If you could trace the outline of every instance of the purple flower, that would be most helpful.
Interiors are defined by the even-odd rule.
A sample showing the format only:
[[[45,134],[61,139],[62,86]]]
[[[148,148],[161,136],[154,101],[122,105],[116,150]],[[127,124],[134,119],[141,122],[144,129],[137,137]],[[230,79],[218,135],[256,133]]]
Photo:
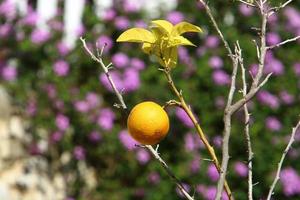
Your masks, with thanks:
[[[66,76],[68,74],[69,70],[69,65],[66,61],[62,60],[59,60],[55,62],[53,66],[53,69],[57,76]]]
[[[7,81],[14,81],[17,77],[17,68],[13,66],[7,65],[8,66],[4,66],[2,69],[2,78]]]
[[[297,76],[300,76],[300,62],[296,63],[293,65],[293,67],[294,71]]]
[[[273,75],[282,75],[284,72],[284,67],[281,61],[278,60],[274,58],[272,59],[266,60],[266,64],[264,72],[265,73],[270,74],[268,73],[273,73]]]
[[[300,14],[295,8],[291,7],[288,7],[284,9],[284,14],[286,17],[288,21],[288,25],[290,28],[291,29],[295,29],[293,30],[300,28]]]
[[[214,56],[210,58],[209,61],[209,65],[214,69],[219,69],[223,67],[223,60],[218,56]]]
[[[186,64],[190,64],[191,62],[191,58],[190,60],[189,54],[187,48],[181,46],[181,47],[178,48],[178,52],[179,58],[182,62]]]
[[[188,133],[187,133],[184,138],[185,146],[186,151],[194,151],[198,149],[203,147],[203,143],[202,142],[196,134]]]
[[[139,73],[137,70],[133,69],[126,69],[126,71],[124,73],[124,87],[127,92],[133,91],[137,90],[140,86],[140,82]]]
[[[110,74],[111,77],[114,81],[116,88],[120,91],[124,88],[123,83],[121,76],[121,74],[117,71],[111,71]],[[106,75],[104,74],[106,73],[101,73],[100,77],[100,81],[104,86],[106,89],[112,92],[113,92],[113,90],[109,81],[108,80]]]
[[[258,65],[256,64],[251,64],[249,68],[250,68],[249,71],[250,73],[253,77],[256,76],[257,72],[258,74]]]
[[[85,28],[83,24],[81,24],[76,28],[75,32],[77,36],[82,36],[84,34],[85,30]]]
[[[214,186],[210,186],[206,188],[205,188],[203,193],[202,191],[202,194],[206,200],[214,200],[216,195],[217,190],[216,189]],[[228,197],[225,191],[223,191],[222,196],[222,198],[220,199],[224,200],[228,200]]]
[[[56,87],[52,84],[47,84],[44,89],[45,89],[45,90],[47,94],[50,99],[54,99],[55,98],[57,94]]]
[[[99,49],[100,47],[100,49],[104,46],[105,46],[104,51],[104,52],[108,52],[113,46],[113,42],[111,38],[109,36],[105,35],[101,35],[97,40],[97,45]]]
[[[185,183],[182,183],[182,185],[185,190],[185,191],[190,192],[191,189],[189,185]],[[178,195],[178,196],[183,198],[184,196],[181,191],[177,186],[176,188],[176,192]]]
[[[176,108],[176,115],[179,120],[186,126],[189,128],[195,127],[194,126],[194,125],[192,121],[186,113],[182,108]]]
[[[277,109],[280,105],[278,97],[277,97],[269,92],[264,90],[260,90],[262,91],[258,92],[257,97],[258,101],[262,104],[268,106],[273,109]]]
[[[149,152],[144,149],[138,149],[138,151],[136,153],[136,158],[139,162],[139,163],[143,165],[147,163],[150,159],[151,158]]]
[[[195,158],[190,162],[189,166],[191,173],[198,173],[198,172],[200,168],[200,158],[199,156],[195,156]]]
[[[273,45],[277,44],[281,42],[281,38],[280,37],[277,33],[273,32],[269,32],[268,34],[267,32],[266,39],[268,45]]]
[[[248,174],[248,168],[244,163],[240,162],[236,162],[234,165],[234,169],[237,174],[242,177],[246,177]]]
[[[4,15],[7,19],[13,19],[16,15],[16,11],[13,1],[9,0],[7,0],[3,1],[0,5],[0,15]]]
[[[55,122],[56,122],[56,126],[59,130],[64,131],[69,128],[69,118],[66,116],[62,114],[58,114],[56,117]]]
[[[134,150],[136,147],[135,145],[139,143],[131,137],[127,131],[128,130],[122,130],[119,134],[119,139],[125,148],[130,151]]]
[[[84,101],[76,101],[74,104],[75,109],[79,112],[85,113],[89,111],[90,108],[88,102]]]
[[[90,136],[88,136],[90,141],[94,143],[96,143],[100,141],[102,137],[101,138],[101,134],[97,131],[93,131],[88,135]]]
[[[225,106],[225,102],[224,97],[220,96],[218,96],[217,98],[216,96],[215,102],[215,106],[219,109],[223,109]]]
[[[280,94],[279,93],[281,99],[283,103],[289,105],[293,103],[295,99],[294,96],[290,94],[286,91],[281,91]]]
[[[107,131],[112,129],[114,120],[115,119],[115,115],[113,111],[111,109],[107,108],[104,108],[100,110],[100,113],[98,118],[97,121],[98,124],[102,129],[107,130]]]
[[[231,82],[230,77],[225,71],[221,70],[215,70],[212,75],[212,78],[215,84],[218,85],[226,85],[230,83]]]
[[[96,93],[90,92],[87,94],[85,99],[88,104],[90,108],[94,108],[100,105],[100,99],[99,97]]]
[[[38,14],[35,11],[29,10],[28,14],[20,21],[21,23],[22,24],[30,26],[34,26],[36,25],[39,18]]]
[[[62,137],[63,137],[63,133],[59,131],[55,131],[55,132],[51,134],[50,138],[51,142],[56,143],[60,141],[61,141]]]
[[[134,27],[145,28],[147,28],[147,24],[142,20],[138,20],[134,22]]]
[[[148,181],[152,184],[155,185],[159,183],[160,181],[160,175],[156,172],[151,172],[148,177]]]
[[[129,59],[127,55],[123,53],[117,53],[113,55],[112,58],[112,63],[113,63],[115,67],[119,68],[123,68],[127,66],[129,63]]]
[[[209,48],[217,48],[219,45],[220,41],[218,37],[214,35],[211,35],[207,36],[207,37],[205,41],[205,46]]]
[[[34,100],[32,100],[28,102],[26,109],[26,113],[30,116],[34,116],[37,110],[36,103],[36,101]]]
[[[280,131],[282,127],[282,125],[280,121],[275,117],[268,117],[265,122],[267,128],[272,131]]]
[[[298,194],[300,194],[300,178],[296,171],[293,168],[289,167],[284,169],[283,169],[280,174],[280,180],[283,186],[283,191],[286,196],[292,196]]]
[[[132,58],[130,62],[130,66],[135,69],[137,70],[141,70],[145,69],[145,63],[140,59],[136,58]]]
[[[207,174],[210,179],[215,182],[216,181],[219,179],[219,174],[214,164],[209,164],[207,171]]]
[[[247,17],[252,15],[254,13],[254,9],[252,7],[248,6],[243,3],[242,2],[239,6],[239,11],[242,15],[247,16]]]
[[[123,5],[125,12],[130,13],[137,12],[141,9],[142,3],[140,3],[140,1],[124,0]]]
[[[0,37],[3,38],[8,36],[9,35],[12,28],[13,27],[9,24],[7,23],[0,26]]]
[[[106,9],[102,17],[102,20],[106,21],[110,21],[114,19],[116,15],[116,11],[112,9],[108,9],[107,11]]]
[[[116,17],[114,23],[116,28],[120,30],[124,30],[128,28],[130,24],[129,20],[125,17],[121,16],[117,16],[119,17]]]
[[[41,44],[48,40],[50,37],[50,33],[48,31],[40,29],[35,29],[31,34],[31,41],[35,44]]]
[[[172,24],[176,24],[183,21],[184,20],[184,16],[181,12],[177,11],[173,11],[171,12],[167,15],[166,19],[172,23]]]
[[[63,56],[67,55],[70,51],[70,49],[67,45],[66,43],[65,45],[65,43],[61,41],[62,42],[57,43],[57,45],[56,46],[60,55]]]
[[[214,146],[218,147],[216,148],[221,148],[222,146],[223,140],[222,142],[222,137],[220,136],[216,136],[213,138],[213,142]]]
[[[81,146],[76,146],[73,151],[73,155],[76,160],[84,160],[86,156],[86,150]]]

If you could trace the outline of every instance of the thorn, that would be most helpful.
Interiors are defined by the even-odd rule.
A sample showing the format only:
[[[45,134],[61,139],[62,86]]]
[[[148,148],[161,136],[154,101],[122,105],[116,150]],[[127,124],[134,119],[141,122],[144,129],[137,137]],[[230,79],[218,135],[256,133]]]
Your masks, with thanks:
[[[158,143],[155,149],[155,150],[158,154],[159,145]]]

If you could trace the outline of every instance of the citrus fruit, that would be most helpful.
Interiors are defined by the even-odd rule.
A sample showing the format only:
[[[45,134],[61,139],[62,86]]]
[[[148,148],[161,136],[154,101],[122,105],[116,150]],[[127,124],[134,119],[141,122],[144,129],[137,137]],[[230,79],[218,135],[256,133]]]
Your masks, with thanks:
[[[163,108],[159,105],[155,103],[150,101],[146,101],[138,104],[132,109],[128,117],[127,124],[128,130],[131,136],[137,141],[142,144],[149,145],[157,144],[160,141],[167,135],[169,128],[169,119],[167,114]]]

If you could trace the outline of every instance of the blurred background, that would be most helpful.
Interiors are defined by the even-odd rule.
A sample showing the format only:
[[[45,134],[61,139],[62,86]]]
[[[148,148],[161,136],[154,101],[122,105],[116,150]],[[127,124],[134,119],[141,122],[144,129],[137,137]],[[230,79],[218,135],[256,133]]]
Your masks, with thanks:
[[[158,65],[141,52],[138,44],[116,44],[115,39],[125,30],[132,27],[147,27],[152,19],[166,19],[175,24],[181,21],[186,21],[199,26],[205,31],[201,34],[190,34],[186,36],[198,47],[179,47],[179,65],[173,71],[174,79],[199,119],[205,133],[221,158],[221,140],[223,127],[222,116],[230,82],[231,64],[226,52],[210,23],[202,6],[196,1],[170,0],[50,0],[0,0],[0,200],[38,200],[83,199],[96,200],[109,199],[113,200],[136,199],[154,200],[169,199],[182,199],[181,195],[159,164],[151,156],[147,150],[135,146],[136,142],[128,135],[126,128],[127,113],[113,106],[117,101],[100,67],[86,54],[79,40],[80,35],[85,37],[89,47],[95,51],[95,44],[101,45],[107,44],[104,53],[105,63],[113,62],[114,67],[110,72],[119,89],[123,91],[125,100],[129,108],[142,101],[151,100],[163,105],[167,101],[174,98],[162,73],[158,71]],[[255,199],[264,199],[274,176],[278,161],[289,138],[291,130],[299,118],[300,88],[300,44],[299,40],[267,53],[265,73],[274,72],[269,81],[249,104],[251,114],[251,123],[250,130],[253,144],[254,158],[253,162]],[[197,199],[213,200],[218,175],[195,131],[192,124],[180,108],[168,108],[171,124],[169,135],[160,144],[159,152],[188,190]],[[257,65],[255,46],[252,40],[258,38],[254,27],[259,27],[260,21],[258,13],[253,9],[235,1],[210,1],[210,5],[226,37],[232,43],[238,39],[243,50],[245,64],[249,72],[256,73]],[[247,199],[247,154],[243,128],[243,112],[239,111],[234,117],[230,149],[231,160],[229,166],[228,179],[236,199]],[[288,154],[281,173],[281,178],[275,190],[274,199],[300,199],[300,132],[298,131],[294,145]],[[271,16],[268,23],[267,38],[268,46],[300,34],[300,3],[295,1],[278,13]],[[272,0],[270,5],[279,5],[282,1]],[[242,88],[240,79],[237,87]],[[248,82],[252,82],[248,72]]]

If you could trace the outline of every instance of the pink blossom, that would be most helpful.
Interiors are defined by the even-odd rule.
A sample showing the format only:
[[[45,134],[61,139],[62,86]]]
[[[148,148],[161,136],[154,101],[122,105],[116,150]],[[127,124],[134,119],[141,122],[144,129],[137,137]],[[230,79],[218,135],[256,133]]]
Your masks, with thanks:
[[[69,65],[66,61],[62,60],[59,60],[55,62],[53,68],[53,69],[57,76],[64,76],[68,75],[69,71]]]
[[[127,131],[128,130],[121,130],[123,131],[119,132],[119,139],[125,148],[130,151],[134,150],[136,148],[136,144],[138,144],[138,142],[131,137]]]
[[[69,123],[69,118],[66,116],[62,114],[58,114],[56,117],[55,122],[56,120],[56,126],[59,130],[64,131],[69,128],[70,122]]]

